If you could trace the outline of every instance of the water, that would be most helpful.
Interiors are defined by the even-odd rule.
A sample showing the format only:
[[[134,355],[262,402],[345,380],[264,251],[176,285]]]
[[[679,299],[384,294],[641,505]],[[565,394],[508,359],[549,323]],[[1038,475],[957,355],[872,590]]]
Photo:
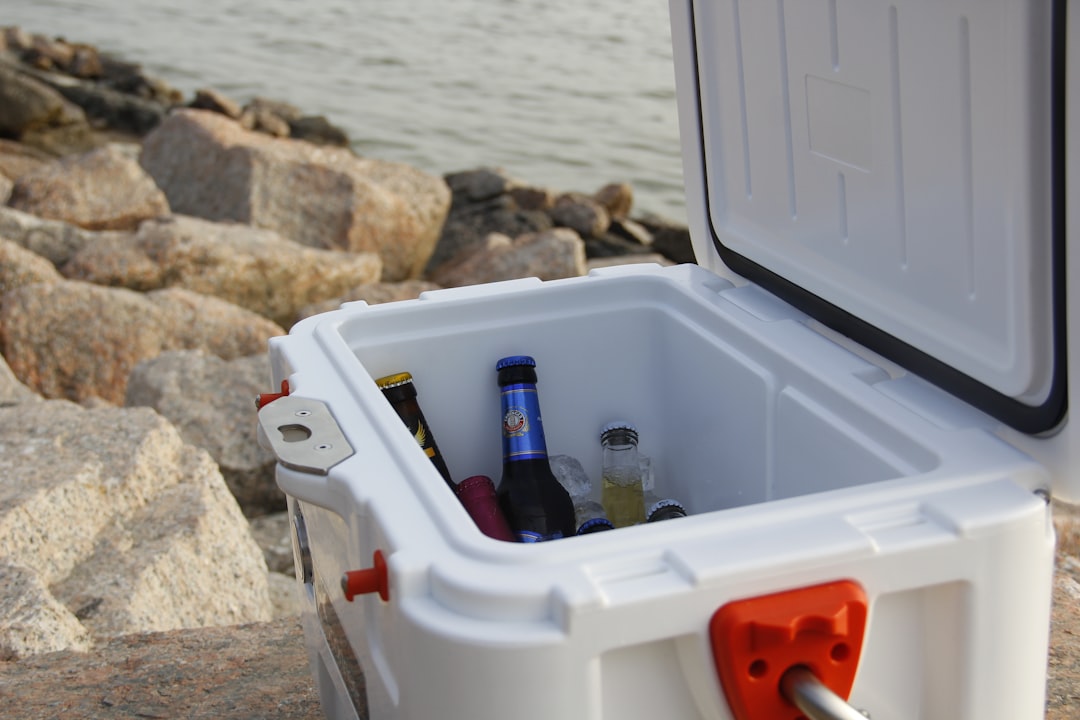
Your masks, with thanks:
[[[403,162],[435,174],[496,165],[527,183],[590,193],[610,181],[629,181],[635,190],[635,210],[655,212],[680,222],[685,220],[667,0],[453,0],[265,0],[256,4],[246,0],[140,0],[13,0],[0,12],[0,23],[90,44],[140,64],[190,97],[197,88],[214,87],[243,103],[257,95],[289,101],[311,114],[322,114],[348,132],[358,153]]]

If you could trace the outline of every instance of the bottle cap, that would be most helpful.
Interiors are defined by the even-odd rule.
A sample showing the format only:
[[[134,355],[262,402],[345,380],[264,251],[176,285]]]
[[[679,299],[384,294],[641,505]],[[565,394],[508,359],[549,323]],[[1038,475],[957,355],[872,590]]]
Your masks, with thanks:
[[[535,367],[537,362],[530,356],[520,355],[505,357],[499,360],[496,366],[496,370],[502,370],[503,368],[515,366],[522,366]]]
[[[646,515],[647,521],[652,521],[660,519],[671,519],[677,517],[686,517],[686,512],[684,506],[676,500],[668,498],[653,502],[646,510]],[[654,517],[658,515],[662,517]]]
[[[490,477],[483,475],[475,475],[464,479],[456,487],[456,493],[460,496],[474,492],[483,493],[490,491],[494,495],[494,483]]]
[[[576,533],[578,535],[588,534],[601,531],[614,529],[614,525],[609,519],[602,517],[596,517],[588,520],[581,524]]]
[[[494,484],[490,477],[482,475],[475,475],[462,480],[455,489],[455,493],[482,533],[495,539],[513,542],[517,540],[498,504]]]
[[[603,438],[609,433],[619,431],[624,431],[631,434],[635,442],[638,440],[638,434],[636,428],[632,423],[620,420],[609,423],[602,428],[601,433],[601,438]]]
[[[408,372],[401,372],[382,377],[375,380],[376,385],[381,389],[386,389],[398,386],[412,382],[412,375]]]

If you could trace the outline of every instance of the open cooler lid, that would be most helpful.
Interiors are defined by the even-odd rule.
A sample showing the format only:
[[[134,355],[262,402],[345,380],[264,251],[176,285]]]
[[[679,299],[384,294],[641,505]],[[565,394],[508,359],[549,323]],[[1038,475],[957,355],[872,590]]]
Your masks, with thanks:
[[[672,27],[684,66],[692,68],[698,126],[687,152],[700,152],[701,178],[688,176],[688,190],[701,196],[714,251],[726,266],[861,344],[909,369],[1020,431],[1031,434],[1052,430],[1062,422],[1066,407],[1064,227],[1064,0],[899,0],[895,2],[710,0],[675,0],[672,21],[688,18],[689,28]]]

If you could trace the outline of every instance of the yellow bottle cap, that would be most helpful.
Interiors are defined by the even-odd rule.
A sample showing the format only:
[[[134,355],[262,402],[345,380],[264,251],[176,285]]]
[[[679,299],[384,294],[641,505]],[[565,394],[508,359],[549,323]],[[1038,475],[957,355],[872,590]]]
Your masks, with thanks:
[[[380,389],[386,389],[406,384],[412,382],[412,375],[408,372],[402,372],[390,375],[374,380]]]

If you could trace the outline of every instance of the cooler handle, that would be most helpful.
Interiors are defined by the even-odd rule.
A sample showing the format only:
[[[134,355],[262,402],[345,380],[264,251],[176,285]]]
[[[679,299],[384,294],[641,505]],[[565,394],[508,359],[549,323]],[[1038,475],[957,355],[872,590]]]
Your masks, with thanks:
[[[781,694],[811,720],[865,720],[870,717],[869,713],[856,709],[822,683],[813,672],[804,666],[795,666],[786,671],[780,681]]]

